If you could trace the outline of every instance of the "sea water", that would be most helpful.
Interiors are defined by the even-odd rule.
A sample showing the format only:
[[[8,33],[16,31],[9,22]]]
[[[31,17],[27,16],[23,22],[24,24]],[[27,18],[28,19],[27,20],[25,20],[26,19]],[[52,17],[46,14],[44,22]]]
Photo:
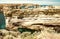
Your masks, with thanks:
[[[0,12],[0,29],[5,29],[5,17],[3,13],[4,12]]]

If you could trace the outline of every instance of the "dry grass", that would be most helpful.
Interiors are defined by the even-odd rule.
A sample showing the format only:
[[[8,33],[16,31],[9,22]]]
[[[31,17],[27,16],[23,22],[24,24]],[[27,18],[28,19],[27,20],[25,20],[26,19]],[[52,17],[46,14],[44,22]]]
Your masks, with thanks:
[[[17,31],[10,31],[4,30],[0,30],[0,39],[3,39],[1,38],[6,39],[60,39],[60,33],[53,32],[55,31],[53,30],[43,30],[40,32],[39,30],[37,33],[37,31],[32,34],[30,33],[32,32],[25,32],[21,33]],[[2,32],[2,36],[1,34]]]

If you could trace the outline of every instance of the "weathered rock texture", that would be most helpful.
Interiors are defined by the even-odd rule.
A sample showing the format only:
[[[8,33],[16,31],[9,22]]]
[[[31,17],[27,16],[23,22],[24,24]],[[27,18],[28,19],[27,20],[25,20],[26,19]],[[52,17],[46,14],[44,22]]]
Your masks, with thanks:
[[[38,5],[38,4],[0,4],[0,11],[3,11],[6,19],[6,30],[0,30],[0,39],[28,39],[29,38],[29,39],[60,39],[59,35],[60,36],[60,6],[52,6],[52,5]],[[21,34],[20,32],[22,32]],[[33,34],[31,32],[33,32]],[[19,32],[19,31],[21,31]],[[58,33],[57,32],[58,32]],[[59,33],[59,34],[58,34]]]

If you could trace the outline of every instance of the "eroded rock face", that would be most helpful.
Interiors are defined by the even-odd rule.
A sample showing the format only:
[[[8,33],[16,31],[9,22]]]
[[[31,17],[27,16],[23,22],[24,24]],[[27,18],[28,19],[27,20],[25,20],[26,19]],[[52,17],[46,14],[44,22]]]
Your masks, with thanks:
[[[10,23],[9,26],[11,25],[11,28],[9,29],[15,29],[16,28],[17,29],[21,27],[24,28],[36,29],[35,30],[39,29],[39,27],[44,26],[48,26],[53,27],[57,26],[60,27],[60,18],[59,14],[50,15],[40,14],[34,14],[36,15],[33,14],[31,15],[30,15],[21,19],[20,18],[18,19],[19,16],[13,16],[11,17],[9,22],[7,23]],[[25,15],[26,15],[26,14],[25,13]],[[8,19],[8,18],[7,17],[7,19]],[[38,27],[38,25],[39,25],[39,26]]]
[[[3,12],[7,13],[5,15],[7,19],[6,21],[7,25],[6,23],[6,29],[11,30],[18,30],[18,28],[25,28],[35,30],[42,30],[46,28],[44,27],[56,27],[56,26],[60,27],[60,16],[59,12],[60,14],[60,9],[54,9],[56,8],[52,6],[48,6],[44,8],[45,7],[40,7],[40,5],[29,4],[31,5],[27,4],[15,5],[10,5],[6,4],[8,5],[4,6],[3,10],[5,7],[6,11]],[[14,6],[15,6],[15,7],[14,8]],[[18,6],[19,6],[19,7],[18,8]],[[8,11],[7,12],[7,10],[8,10]]]
[[[13,30],[17,30],[19,28],[26,28],[36,30],[43,30],[45,26],[46,27],[60,27],[60,25],[59,18],[60,20],[59,16],[57,19],[55,16],[44,15],[44,16],[32,17],[33,18],[29,17],[21,19],[17,19],[16,17],[16,19],[12,19],[9,23],[10,23],[8,27],[6,28]],[[15,20],[17,21],[14,21]]]
[[[3,11],[6,17],[6,31],[5,29],[3,30],[0,29],[0,39],[29,39],[27,38],[32,39],[60,39],[60,9],[57,9],[52,6],[42,7],[39,6],[41,5],[27,4],[21,4],[17,5],[16,3],[16,5],[12,4],[10,5],[6,4],[8,5],[3,5]],[[0,6],[0,8],[1,8],[1,7]],[[58,35],[58,33],[59,33],[59,34]]]

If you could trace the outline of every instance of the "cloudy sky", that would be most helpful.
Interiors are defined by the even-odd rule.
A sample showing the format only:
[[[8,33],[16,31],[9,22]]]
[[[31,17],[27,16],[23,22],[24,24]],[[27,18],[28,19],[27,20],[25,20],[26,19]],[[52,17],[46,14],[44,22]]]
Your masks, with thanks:
[[[31,3],[36,4],[47,5],[60,5],[60,0],[0,0],[0,3]]]

